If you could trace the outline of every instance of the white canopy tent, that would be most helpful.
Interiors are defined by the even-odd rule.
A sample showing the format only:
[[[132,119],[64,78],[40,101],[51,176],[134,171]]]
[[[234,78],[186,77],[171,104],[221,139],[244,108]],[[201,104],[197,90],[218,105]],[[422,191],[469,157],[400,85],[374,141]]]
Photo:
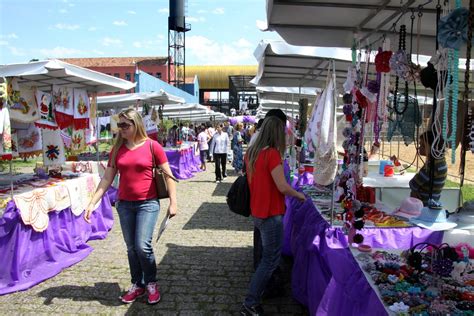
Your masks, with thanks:
[[[51,91],[52,85],[67,86],[73,88],[79,88],[84,89],[90,92],[114,92],[122,90],[128,90],[134,88],[136,84],[125,80],[74,65],[58,60],[49,60],[19,64],[12,64],[0,66],[0,77],[13,77],[17,77],[19,85],[36,86],[38,90],[47,91]],[[0,78],[0,82],[4,81]]]
[[[148,92],[132,93],[116,95],[105,96],[101,96],[97,98],[98,108],[102,110],[105,109],[120,108],[124,108],[136,105],[137,101],[143,101],[149,103],[152,105],[177,104],[181,104],[185,102],[184,98],[179,97],[168,93],[163,90],[158,91],[160,92]]]
[[[335,60],[336,82],[336,88],[342,94],[342,86],[347,77],[347,70],[352,65],[351,61],[340,59],[334,59],[327,57],[321,57],[322,53],[321,48],[313,47],[293,46],[281,41],[261,41],[255,50],[254,55],[258,62],[258,68],[256,77],[250,82],[259,87],[301,87],[301,89],[308,87],[323,89],[326,85],[327,70],[331,60]],[[432,96],[432,90],[424,87],[421,83],[417,83],[416,88],[418,96],[425,95]],[[459,88],[461,92],[464,86],[464,71],[460,69],[459,76]],[[369,68],[369,78],[375,78],[375,67],[372,63]],[[414,92],[414,87],[412,83],[409,86],[411,96]],[[474,81],[470,80],[470,89],[474,89]],[[365,63],[362,63],[361,68],[365,68]]]
[[[396,0],[334,0],[330,1],[318,0],[295,1],[289,0],[267,0],[267,26],[266,30],[275,31],[287,42],[293,45],[306,46],[341,47],[352,48],[355,38],[360,41],[362,48],[372,43],[377,48],[374,44],[384,36],[391,37],[393,46],[398,42],[398,35],[399,27],[402,23],[407,25],[407,32],[409,32],[410,18],[413,9],[416,18],[415,31],[418,20],[418,14],[420,7],[422,13],[420,35],[419,54],[431,55],[435,52],[436,34],[436,7],[439,1],[413,0],[402,1]],[[468,7],[469,0],[462,0],[462,7]],[[465,55],[465,44],[460,54]]]
[[[293,101],[303,97],[308,99],[310,103],[314,101],[315,96],[322,90],[318,88],[301,87],[303,88],[295,87],[270,87],[258,86],[256,89],[259,100],[272,100],[289,101]]]
[[[301,47],[293,46],[281,41],[267,41],[265,40],[260,42],[254,52],[254,55],[258,62],[258,68],[256,77],[250,83],[260,87],[306,87],[323,89],[326,85],[326,81],[327,71],[332,58],[325,57],[321,57],[322,53],[319,48],[313,47]],[[347,71],[352,62],[345,60],[336,60],[336,77],[338,85],[342,85],[346,78]]]

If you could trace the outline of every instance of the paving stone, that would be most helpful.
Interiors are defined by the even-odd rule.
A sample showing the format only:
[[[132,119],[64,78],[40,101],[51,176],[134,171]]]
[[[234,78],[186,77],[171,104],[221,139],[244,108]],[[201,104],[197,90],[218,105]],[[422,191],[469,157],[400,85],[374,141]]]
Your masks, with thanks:
[[[225,194],[236,177],[231,175],[224,183],[214,184],[214,164],[210,164],[207,172],[198,173],[194,178],[179,182],[178,187],[178,197],[179,213],[170,223],[159,242],[153,244],[157,265],[157,276],[162,296],[161,302],[153,306],[146,304],[144,297],[129,305],[122,304],[118,298],[130,285],[130,279],[126,250],[116,212],[114,211],[115,224],[106,239],[93,241],[88,243],[95,249],[85,260],[65,270],[56,276],[26,291],[0,296],[0,314],[25,315],[150,315],[237,315],[246,294],[253,270],[252,248],[253,244],[253,228],[251,219],[238,216],[228,210],[225,200]],[[286,297],[263,301],[263,306],[269,315],[307,315],[307,311],[290,297],[290,285],[291,265],[285,271]],[[161,201],[160,223],[166,212],[168,201]]]

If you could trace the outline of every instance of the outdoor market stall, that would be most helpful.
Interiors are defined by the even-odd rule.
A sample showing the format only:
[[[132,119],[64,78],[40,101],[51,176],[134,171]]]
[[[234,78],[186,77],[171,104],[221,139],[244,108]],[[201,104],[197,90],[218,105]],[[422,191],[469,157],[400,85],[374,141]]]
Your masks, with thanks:
[[[419,3],[415,0],[403,2],[387,1],[382,4],[371,1],[352,3],[313,1],[267,1],[267,13],[268,29],[278,31],[288,42],[300,45],[352,47],[352,62],[344,67],[347,72],[344,83],[339,82],[338,66],[332,61],[327,79],[320,87],[326,87],[313,109],[304,138],[315,150],[314,181],[324,187],[332,183],[331,198],[321,199],[322,192],[316,192],[313,198],[330,209],[330,216],[324,219],[313,202],[298,203],[295,199],[288,199],[285,220],[285,237],[289,234],[287,245],[295,259],[293,269],[293,294],[298,301],[309,306],[311,315],[363,315],[387,315],[388,311],[418,313],[428,311],[427,302],[433,301],[424,297],[424,303],[392,295],[391,300],[377,295],[349,249],[356,243],[361,251],[371,251],[371,247],[378,247],[408,250],[420,242],[434,243],[434,250],[443,242],[443,231],[457,225],[447,220],[445,210],[436,203],[433,190],[433,174],[429,176],[429,200],[422,203],[419,212],[409,222],[429,229],[413,228],[420,230],[423,236],[412,233],[394,234],[408,228],[387,227],[391,232],[379,230],[380,241],[366,235],[372,221],[383,223],[392,221],[392,215],[384,214],[382,207],[377,205],[372,189],[363,185],[363,164],[365,137],[373,131],[373,145],[380,144],[381,130],[386,128],[389,141],[395,133],[401,134],[405,143],[417,142],[422,121],[416,100],[420,91],[433,95],[433,105],[428,125],[436,140],[429,145],[427,168],[434,169],[434,161],[444,159],[444,153],[449,147],[454,164],[457,145],[462,142],[461,165],[461,186],[466,151],[470,149],[468,123],[473,119],[468,114],[470,62],[474,6],[473,1],[462,1],[438,3],[431,1]],[[256,79],[271,82],[275,86],[295,79],[300,87],[326,74],[309,57],[306,64],[298,64],[293,52],[294,64],[278,66],[278,58],[268,61],[276,52],[263,47],[260,51],[259,68]],[[335,182],[337,167],[335,119],[336,88],[343,94],[343,111],[348,125],[342,132],[346,140],[343,144],[344,156],[341,173]],[[472,287],[467,296],[456,300],[464,305],[447,307],[451,302],[445,296],[437,303],[452,314],[462,310],[472,310]],[[420,52],[434,56],[426,68],[422,69],[418,59]],[[466,54],[466,71],[459,71],[460,55]],[[451,264],[443,260],[442,269],[460,261],[452,259]],[[398,45],[398,50],[389,44],[394,36]],[[334,217],[335,201],[342,211]],[[462,92],[462,106],[458,106],[458,92]],[[386,175],[393,175],[393,167],[388,165]],[[406,310],[392,310],[406,303]],[[333,226],[341,219],[342,230]],[[389,278],[396,278],[391,272],[383,271]],[[434,267],[426,273],[439,274]],[[313,47],[300,47],[312,51]],[[441,136],[447,142],[440,142]]]
[[[55,60],[0,66],[0,75],[4,90],[1,107],[4,127],[3,136],[10,134],[10,122],[19,122],[28,126],[18,138],[18,153],[26,157],[43,153],[43,167],[36,170],[38,175],[10,176],[11,180],[3,183],[1,192],[3,215],[0,219],[0,264],[0,295],[26,289],[55,275],[64,269],[84,259],[93,249],[85,243],[89,240],[105,238],[113,223],[113,213],[107,193],[96,206],[90,226],[85,222],[82,215],[87,202],[100,180],[98,174],[59,173],[58,169],[65,160],[65,147],[78,151],[85,146],[86,131],[93,136],[96,93],[101,92],[109,92],[132,89],[136,84],[127,81]],[[8,139],[2,137],[2,159],[11,159],[16,155]],[[47,174],[47,168],[54,170]]]

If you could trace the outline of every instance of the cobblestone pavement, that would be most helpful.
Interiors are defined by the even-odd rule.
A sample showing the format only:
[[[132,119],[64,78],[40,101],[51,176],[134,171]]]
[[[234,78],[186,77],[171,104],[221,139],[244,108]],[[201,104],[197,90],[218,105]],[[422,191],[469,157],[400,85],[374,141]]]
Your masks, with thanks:
[[[222,183],[214,183],[214,167],[208,163],[208,171],[197,174],[194,178],[179,182],[178,187],[179,213],[170,223],[160,240],[155,246],[155,253],[158,266],[158,279],[162,295],[161,302],[153,306],[147,305],[143,298],[129,305],[122,304],[118,299],[123,290],[129,287],[130,281],[126,252],[117,215],[114,226],[106,239],[89,242],[95,249],[85,260],[65,270],[56,276],[26,291],[0,296],[0,314],[53,314],[150,315],[237,315],[248,285],[253,268],[252,248],[253,232],[252,220],[230,213],[225,202],[225,196],[235,177],[231,175]],[[291,298],[291,292],[289,283],[290,271],[288,264],[284,264],[286,292],[284,297],[265,300],[263,306],[267,315],[307,315],[306,310]],[[167,209],[167,201],[162,203],[162,211]],[[165,212],[160,213],[159,224]]]

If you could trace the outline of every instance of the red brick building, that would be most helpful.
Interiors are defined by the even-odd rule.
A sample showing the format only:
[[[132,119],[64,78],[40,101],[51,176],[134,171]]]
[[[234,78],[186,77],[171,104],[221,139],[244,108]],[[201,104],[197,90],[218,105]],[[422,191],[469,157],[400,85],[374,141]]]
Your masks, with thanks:
[[[135,82],[135,76],[136,66],[140,70],[149,74],[166,82],[168,81],[168,57],[101,57],[99,58],[66,58],[61,60],[75,65],[93,70],[130,81]]]

